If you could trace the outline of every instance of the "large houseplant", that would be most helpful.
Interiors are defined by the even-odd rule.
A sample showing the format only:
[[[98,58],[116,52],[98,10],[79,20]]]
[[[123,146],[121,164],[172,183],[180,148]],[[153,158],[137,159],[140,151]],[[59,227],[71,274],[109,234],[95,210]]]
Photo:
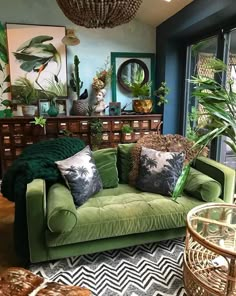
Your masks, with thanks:
[[[194,90],[192,94],[201,106],[204,113],[198,113],[199,116],[203,115],[208,118],[206,126],[204,127],[205,133],[199,136],[192,149],[198,149],[198,156],[204,148],[209,145],[212,140],[221,136],[226,136],[226,144],[230,146],[233,152],[236,153],[236,92],[233,91],[233,85],[234,81],[230,78],[224,85],[222,79],[223,73],[227,71],[227,67],[220,59],[212,58],[206,66],[210,69],[214,75],[214,78],[199,75],[191,77],[190,81],[194,86]],[[172,195],[174,201],[179,196],[184,187],[190,168],[190,164],[184,167],[182,174],[179,179]]]
[[[129,83],[129,88],[130,88],[133,99],[132,98],[133,109],[135,112],[140,113],[149,113],[152,111],[153,105],[153,101],[150,97],[150,91],[152,83],[151,81],[147,82],[143,84],[142,82],[134,80],[136,81]]]
[[[77,55],[75,55],[74,58],[74,70],[71,75],[70,84],[71,89],[75,92],[76,96],[76,98],[77,99],[73,100],[72,110],[72,114],[75,115],[86,115],[86,114],[88,107],[88,93],[86,88],[82,94],[81,91],[81,90],[83,86],[83,81],[81,81],[80,76],[79,67],[80,61]]]

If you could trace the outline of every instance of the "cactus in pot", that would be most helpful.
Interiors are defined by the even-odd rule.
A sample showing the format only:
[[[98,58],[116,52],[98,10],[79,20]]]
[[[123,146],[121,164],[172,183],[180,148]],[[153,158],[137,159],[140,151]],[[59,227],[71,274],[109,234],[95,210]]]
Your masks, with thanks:
[[[70,84],[71,89],[76,93],[77,99],[73,101],[72,111],[72,115],[86,115],[87,110],[88,106],[88,93],[86,88],[82,94],[81,95],[81,90],[83,86],[83,82],[80,78],[80,74],[79,67],[80,61],[77,55],[75,55],[74,58],[74,71],[71,75]]]

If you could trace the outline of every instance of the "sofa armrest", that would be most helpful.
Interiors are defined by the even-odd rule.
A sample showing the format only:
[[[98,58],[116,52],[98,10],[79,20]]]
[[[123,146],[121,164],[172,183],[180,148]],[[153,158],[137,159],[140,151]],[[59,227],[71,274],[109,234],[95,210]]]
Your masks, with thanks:
[[[26,209],[28,232],[28,236],[30,255],[30,262],[37,262],[47,260],[47,250],[45,246],[46,217],[46,185],[44,179],[35,179],[27,185],[26,200]]]
[[[217,181],[221,184],[222,188],[222,192],[220,198],[225,202],[229,203],[233,203],[234,198],[235,184],[235,171],[232,169],[218,162],[208,158],[204,157],[198,157],[194,163],[193,167],[199,171],[209,176]]]

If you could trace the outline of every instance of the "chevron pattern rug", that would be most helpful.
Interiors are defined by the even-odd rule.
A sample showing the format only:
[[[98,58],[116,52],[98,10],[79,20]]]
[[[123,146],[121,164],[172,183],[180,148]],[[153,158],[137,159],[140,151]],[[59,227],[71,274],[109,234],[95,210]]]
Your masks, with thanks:
[[[44,264],[35,264],[30,267],[30,270],[37,274],[54,281],[70,285],[78,285],[89,288],[94,296],[186,296],[183,286],[182,275],[182,267],[184,243],[183,238],[143,245],[117,250],[108,251],[94,254],[68,258]]]

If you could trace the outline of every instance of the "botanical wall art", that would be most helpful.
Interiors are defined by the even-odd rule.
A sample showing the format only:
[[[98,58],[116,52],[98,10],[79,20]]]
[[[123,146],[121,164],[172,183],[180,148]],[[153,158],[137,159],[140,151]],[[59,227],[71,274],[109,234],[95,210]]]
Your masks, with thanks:
[[[67,91],[66,84],[67,80],[66,73],[66,51],[65,46],[61,41],[65,34],[65,27],[58,27],[35,25],[11,24],[6,25],[7,30],[8,48],[9,54],[10,76],[13,98],[21,92],[22,84],[19,85],[18,81],[23,77],[31,81],[40,94],[45,94],[67,95]]]
[[[5,109],[5,106],[1,106],[1,103],[3,100],[10,99],[10,90],[9,85],[10,79],[9,72],[8,61],[7,46],[6,33],[5,29],[1,23],[0,21],[0,109]]]

